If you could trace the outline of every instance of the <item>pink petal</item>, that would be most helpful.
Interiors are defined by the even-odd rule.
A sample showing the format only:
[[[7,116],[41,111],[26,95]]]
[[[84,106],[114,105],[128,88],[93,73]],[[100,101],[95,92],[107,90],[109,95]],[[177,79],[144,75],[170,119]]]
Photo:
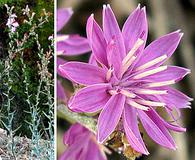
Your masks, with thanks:
[[[110,68],[112,66],[114,70],[114,72],[119,79],[121,74],[121,71],[122,62],[119,58],[115,58],[120,56],[120,52],[116,46],[116,41],[117,40],[113,39],[108,43],[107,48],[107,57]]]
[[[152,80],[150,81],[157,82],[168,81],[172,80],[176,82],[180,81],[182,79],[188,74],[190,73],[190,70],[182,67],[174,66],[168,66],[166,70],[165,68],[165,70],[155,74],[148,76],[143,79],[145,79]]]
[[[85,85],[90,85],[100,83],[104,83],[106,80],[106,75],[105,70],[101,69],[101,68],[90,64],[79,62],[69,62],[63,65],[60,65],[59,68],[60,71],[63,75],[63,77],[67,78],[76,83],[82,84]]]
[[[137,151],[138,152],[142,153],[146,155],[150,154],[149,153],[144,143],[140,134],[140,132],[138,126],[138,122],[137,118],[136,109],[126,104],[125,107],[123,117],[123,123],[125,131],[128,141],[133,149]]]
[[[88,20],[87,23],[87,30],[88,34],[87,32],[88,39],[89,39],[93,54],[94,54],[94,56],[98,62],[105,65],[106,66],[108,66],[106,50],[106,39],[105,41],[103,33],[100,27],[94,19],[93,15],[91,15]]]
[[[69,104],[69,108],[72,110],[79,112],[96,112],[102,109],[107,102],[109,100],[110,96],[107,92],[107,91],[111,86],[108,84],[96,84],[84,88],[78,91],[74,97],[71,100]]]
[[[122,61],[123,57],[124,58],[126,54],[124,43],[124,41],[122,35],[122,34],[118,25],[117,21],[113,12],[110,6],[111,5],[104,5],[103,8],[103,29],[105,38],[107,42],[110,42],[114,37],[116,40],[116,45],[118,49],[120,52],[120,57],[116,57],[118,58]]]
[[[164,124],[168,129],[178,132],[186,132],[186,128],[184,128],[180,126],[169,123],[165,121],[164,120]]]
[[[73,160],[74,159],[75,160],[79,158],[80,153],[82,153],[81,150],[82,152],[82,148],[83,147],[79,146],[79,141],[80,142],[79,140],[76,144],[71,146],[65,150],[63,154],[60,156],[59,160],[70,160],[68,159]],[[75,146],[77,145],[78,143],[78,146]]]
[[[159,117],[151,115],[150,111],[149,111],[145,113],[144,111],[138,110],[138,114],[143,126],[150,137],[157,143],[167,148],[171,149],[175,149],[176,147],[174,141],[171,136],[164,124],[159,120]]]
[[[91,54],[89,60],[89,62],[88,63],[93,65],[98,66],[97,62],[93,54]]]
[[[57,12],[57,32],[61,30],[68,21],[72,15],[73,13],[72,9],[71,8],[68,8],[64,9],[58,9]]]
[[[90,136],[88,136],[81,138],[77,139],[77,141],[73,144],[68,147],[61,156],[60,159],[61,160],[77,160],[81,158],[85,153],[83,153],[83,148],[85,148],[89,141]]]
[[[89,140],[88,149],[88,150],[86,154],[85,160],[107,160],[106,155],[99,149],[103,149],[99,147],[101,146],[97,146],[99,145],[92,140],[90,142]]]
[[[79,138],[79,137],[83,137],[87,136],[90,132],[90,131],[86,129],[86,128],[81,125],[77,123],[73,124],[68,130],[68,131],[65,132],[63,139],[63,143],[66,145],[71,145],[75,143]]]
[[[89,43],[91,43],[92,35],[93,26],[94,22],[94,16],[92,13],[91,16],[88,18],[86,26],[86,31],[87,37],[89,41]]]
[[[125,96],[124,96],[120,94],[116,94],[118,95],[113,95],[110,99],[106,104],[100,114],[98,119],[98,123],[97,138],[99,143],[103,143],[108,137],[115,129],[121,117],[123,111],[125,100]]]
[[[76,55],[85,53],[90,51],[91,50],[87,39],[78,35],[70,35],[68,36],[64,39],[65,40],[59,41],[57,43],[57,51],[61,54],[70,56],[71,55]],[[60,36],[59,34],[58,36]]]
[[[157,112],[153,109],[151,109],[150,112],[149,112],[152,117],[156,117],[157,120],[164,124],[164,126],[168,129],[178,132],[185,132],[186,130],[186,129],[177,125],[176,125],[169,123],[163,119],[163,118],[159,116]]]
[[[57,82],[57,98],[66,102],[67,102],[68,97],[67,96],[67,95],[60,81],[58,79]]]
[[[145,42],[140,49],[141,51],[144,47],[146,42],[148,31],[148,27],[146,14],[145,7],[141,9],[140,10],[140,6],[138,6],[136,10],[134,10],[132,14],[129,16],[124,25],[122,31],[123,36],[125,44],[126,50],[128,53],[131,50],[135,43],[138,39],[139,38],[140,38],[145,41]]]
[[[66,62],[67,61],[63,59],[58,56],[57,59],[57,72],[60,76],[61,74],[61,72],[59,70],[59,66],[65,64]]]
[[[192,100],[192,99],[181,92],[173,88],[169,87],[164,87],[164,89],[165,89],[169,92],[165,95],[161,95],[162,101],[168,105],[172,108],[172,107],[181,108],[189,108],[190,102],[188,102]]]
[[[168,101],[172,99],[168,99],[164,100],[166,99],[163,97],[168,95],[168,92],[167,94],[159,95],[149,95],[145,96],[144,95],[145,99],[150,100],[157,102],[165,103],[166,105],[165,104],[165,109],[166,111],[173,120],[175,122],[181,117],[181,113],[180,108],[177,108],[179,107],[173,105],[172,102],[170,102]],[[168,91],[168,88],[170,87],[161,87],[161,89]],[[190,103],[191,102],[188,102],[189,104],[186,105],[190,105]],[[186,107],[182,107],[185,108],[190,107],[188,106]],[[174,114],[173,113],[173,112],[177,114],[176,115]],[[185,106],[184,103],[183,105]]]
[[[158,39],[154,41],[148,46],[145,49],[142,56],[141,57],[137,63],[135,67],[136,68],[158,57],[165,55],[167,55],[167,58],[164,60],[155,65],[155,66],[159,66],[164,63],[165,60],[169,58],[173,54],[177,47],[180,41],[183,34],[178,31],[176,31],[161,37]]]

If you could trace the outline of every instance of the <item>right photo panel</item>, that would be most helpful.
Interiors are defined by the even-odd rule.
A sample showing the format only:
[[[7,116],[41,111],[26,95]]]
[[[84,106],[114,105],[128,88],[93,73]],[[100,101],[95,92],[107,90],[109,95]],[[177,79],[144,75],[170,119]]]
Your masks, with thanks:
[[[195,17],[195,4],[191,1],[174,0],[170,1],[152,0],[147,1],[125,0],[120,1],[114,0],[90,1],[92,0],[57,0],[56,19],[56,35],[55,39],[56,47],[56,70],[57,74],[56,87],[57,132],[56,136],[57,146],[57,158],[60,160],[157,160],[191,160],[195,159],[195,143],[193,143],[195,132],[195,125],[193,115],[195,114],[193,98],[195,94],[194,51],[194,40],[195,31],[194,27]]]

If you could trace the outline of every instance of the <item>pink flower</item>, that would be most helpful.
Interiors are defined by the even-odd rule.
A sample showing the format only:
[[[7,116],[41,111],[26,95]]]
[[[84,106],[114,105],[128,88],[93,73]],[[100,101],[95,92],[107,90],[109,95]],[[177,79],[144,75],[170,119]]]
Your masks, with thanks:
[[[66,35],[58,34],[57,37],[57,51],[58,55],[62,55],[61,54],[69,56],[73,55],[77,55],[85,53],[89,51],[90,51],[89,43],[88,43],[87,39],[78,35]],[[73,13],[72,9],[70,8],[66,8],[68,9],[58,9],[57,14],[57,31],[59,32],[65,25],[69,20]],[[62,100],[67,101],[67,93],[65,93],[65,91],[60,81],[58,79],[57,86],[57,97]],[[58,57],[57,60],[57,67],[61,64],[63,64],[67,62],[61,58]],[[57,70],[59,75],[60,75],[60,72],[61,71]]]
[[[90,131],[79,124],[75,124],[70,127],[70,128],[64,135],[64,144],[67,145],[68,145],[68,147],[60,158],[60,160],[105,160],[107,159],[105,153],[104,153],[102,145],[98,144],[95,139],[95,135],[90,132]]]
[[[12,14],[8,19],[8,20],[6,24],[9,28],[11,31],[11,32],[15,32],[17,28],[19,25],[17,21],[14,19],[17,18],[16,14]]]
[[[87,39],[78,35],[70,35],[58,34],[57,37],[57,49],[58,55],[62,55],[60,54],[67,55],[76,55],[85,53],[91,50],[90,49]],[[72,9],[70,8],[66,8],[68,9],[58,9],[57,14],[57,31],[59,32],[64,26],[68,21],[72,15],[73,13]]]
[[[179,81],[191,71],[187,69],[175,66],[161,66],[173,54],[177,47],[183,34],[179,30],[161,37],[145,47],[148,32],[148,28],[146,16],[145,7],[141,8],[139,5],[128,18],[125,23],[121,31],[112,10],[109,5],[104,5],[103,10],[103,31],[91,15],[88,20],[87,25],[87,34],[93,54],[94,59],[90,59],[93,64],[89,64],[78,62],[70,62],[60,66],[59,68],[63,76],[71,80],[76,83],[86,86],[75,94],[69,102],[69,108],[76,112],[87,112],[91,113],[100,111],[98,122],[97,136],[98,142],[103,143],[116,128],[119,123],[123,124],[122,130],[125,132],[129,143],[134,150],[147,155],[149,153],[143,141],[139,130],[138,123],[141,122],[147,133],[155,142],[170,149],[176,149],[175,143],[168,130],[173,130],[179,132],[185,131],[185,128],[167,122],[154,110],[158,107],[163,107],[167,112],[171,113],[175,109],[179,111],[180,108],[185,108],[189,107],[191,99],[179,91],[168,86]],[[96,63],[93,62],[95,58]]]

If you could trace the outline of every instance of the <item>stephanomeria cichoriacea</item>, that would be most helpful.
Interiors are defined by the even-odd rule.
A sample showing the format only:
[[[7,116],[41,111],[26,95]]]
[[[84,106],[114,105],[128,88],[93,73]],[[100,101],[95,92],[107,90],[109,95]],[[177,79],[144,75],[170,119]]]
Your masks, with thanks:
[[[89,113],[100,112],[98,119],[97,136],[98,143],[104,143],[115,129],[122,130],[125,134],[129,143],[134,150],[143,154],[149,154],[139,130],[138,124],[140,121],[148,135],[157,143],[170,149],[176,149],[176,145],[172,137],[169,132],[169,130],[180,132],[184,132],[186,129],[166,121],[157,113],[156,108],[161,107],[171,115],[171,111],[189,107],[191,98],[190,98],[179,91],[169,86],[179,81],[191,71],[188,69],[176,66],[161,65],[168,59],[169,59],[176,49],[183,35],[179,30],[163,36],[154,41],[145,47],[148,33],[148,27],[145,7],[141,8],[138,6],[128,18],[123,26],[122,31],[120,29],[110,5],[104,5],[103,10],[103,31],[96,22],[92,13],[87,22],[87,37],[92,50],[93,64],[78,62],[69,62],[58,67],[63,75],[63,76],[78,84],[86,86],[74,94],[69,103],[69,108],[76,112],[85,112]]]

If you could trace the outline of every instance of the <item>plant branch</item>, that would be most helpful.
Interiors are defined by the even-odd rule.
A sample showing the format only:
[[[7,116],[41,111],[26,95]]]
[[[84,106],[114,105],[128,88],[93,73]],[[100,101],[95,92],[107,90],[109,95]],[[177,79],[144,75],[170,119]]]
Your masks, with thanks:
[[[97,120],[94,119],[94,118],[81,114],[76,113],[69,110],[68,107],[62,104],[59,104],[57,108],[58,112],[58,116],[70,122],[71,123],[77,123],[75,122],[79,123],[87,128],[94,133],[96,133],[96,130]]]

